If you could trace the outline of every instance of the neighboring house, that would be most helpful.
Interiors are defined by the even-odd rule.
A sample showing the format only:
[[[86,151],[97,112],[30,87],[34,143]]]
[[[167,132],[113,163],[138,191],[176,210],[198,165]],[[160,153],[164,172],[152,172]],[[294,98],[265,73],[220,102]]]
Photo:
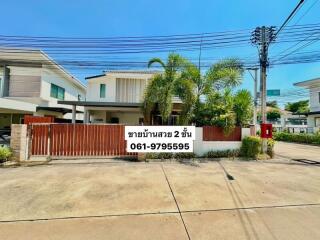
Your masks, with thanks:
[[[98,123],[119,123],[129,125],[136,125],[144,123],[144,117],[141,108],[145,89],[148,82],[152,79],[155,74],[160,73],[155,71],[110,71],[103,74],[86,78],[87,82],[87,88],[86,101],[79,102],[69,101],[58,101],[62,104],[67,104],[80,106],[84,106],[85,114],[85,122]],[[178,114],[181,100],[177,98],[173,98],[173,110],[171,119],[171,123],[174,123]],[[159,112],[153,111],[150,123],[156,125],[161,124],[161,118]]]
[[[308,127],[312,128],[316,128],[315,129],[316,132],[320,127],[320,78],[315,78],[317,79],[313,79],[301,82],[296,83],[293,85],[304,88],[309,90],[310,98],[310,111],[308,114]]]
[[[77,101],[79,99],[84,99],[86,87],[83,84],[50,58],[43,52],[39,50],[11,49],[0,49],[0,129],[5,128],[10,128],[11,123],[21,123],[24,115],[29,114],[39,116],[52,116],[63,119],[71,119],[72,106],[68,105],[61,105],[56,102],[59,100]],[[82,119],[83,107],[77,107],[78,114],[77,119]]]
[[[281,131],[286,130],[290,132],[307,132],[307,118],[305,115],[293,114],[293,113],[289,111],[268,106],[267,108],[267,112],[279,112],[280,116],[280,118],[273,120],[267,119],[267,122],[273,124],[273,128],[278,131]],[[260,113],[259,109],[258,112]]]

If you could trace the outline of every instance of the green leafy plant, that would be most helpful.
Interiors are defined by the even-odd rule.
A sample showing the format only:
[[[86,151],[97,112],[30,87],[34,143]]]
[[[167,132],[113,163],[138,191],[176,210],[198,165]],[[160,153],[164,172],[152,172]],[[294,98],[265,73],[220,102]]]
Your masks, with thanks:
[[[309,100],[304,100],[300,101],[291,103],[287,103],[285,106],[285,110],[290,111],[297,114],[305,114],[309,112],[310,111],[309,106]]]
[[[240,155],[240,151],[237,149],[235,150],[224,150],[210,151],[204,155],[204,157],[209,158],[234,158],[239,156]]]
[[[10,160],[8,159],[12,156],[12,152],[10,148],[4,146],[0,146],[0,163],[4,162]]]
[[[260,138],[259,137],[249,136],[250,137],[246,137],[242,140],[242,144],[240,150],[240,155],[243,157],[256,159],[261,150],[262,142]]]
[[[171,159],[175,156],[174,155],[173,153],[167,153],[163,152],[165,153],[147,153],[146,156],[147,159]]]
[[[267,154],[272,158],[273,158],[275,153],[274,154],[274,149],[275,141],[272,139],[268,139],[267,142]]]
[[[168,57],[166,64],[159,58],[152,58],[148,64],[148,68],[155,64],[159,64],[163,68],[164,72],[155,76],[148,84],[145,92],[143,106],[142,105],[144,115],[145,117],[146,123],[150,123],[150,117],[151,111],[157,107],[160,112],[163,122],[167,122],[171,114],[172,108],[172,99],[174,95],[175,91],[176,82],[179,78],[179,71],[185,65],[187,60],[181,56],[172,52]]]
[[[252,118],[253,112],[253,100],[251,94],[248,90],[244,89],[237,91],[234,97],[234,105],[233,109],[235,113],[236,117],[236,124],[240,126],[248,125],[250,122]]]
[[[185,153],[183,152],[181,153],[175,153],[174,156],[175,159],[191,159],[196,157],[197,156],[193,153],[185,152]]]
[[[274,141],[275,140],[279,141],[292,142],[310,144],[315,144],[320,145],[320,136],[319,134],[315,134],[297,133],[279,132],[277,132],[273,134]]]

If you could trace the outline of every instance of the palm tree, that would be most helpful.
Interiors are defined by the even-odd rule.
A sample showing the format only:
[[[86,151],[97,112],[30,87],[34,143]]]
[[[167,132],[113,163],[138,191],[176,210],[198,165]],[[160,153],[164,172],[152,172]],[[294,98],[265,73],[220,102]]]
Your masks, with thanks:
[[[161,65],[164,70],[163,74],[157,74],[149,83],[146,89],[144,98],[143,109],[144,115],[147,123],[150,123],[150,112],[154,109],[157,103],[163,122],[167,122],[167,121],[171,114],[172,110],[172,97],[174,96],[175,90],[176,82],[179,78],[178,71],[185,65],[186,59],[177,54],[171,53],[168,57],[166,64],[159,58],[155,58],[151,59],[148,63],[149,68],[156,63]]]
[[[249,124],[252,118],[253,112],[253,101],[251,93],[247,90],[243,89],[238,91],[237,92],[234,97],[234,107],[233,109],[236,115],[236,124],[240,126],[242,126],[246,124]]]
[[[237,59],[226,59],[218,62],[212,65],[207,72],[203,76],[200,72],[199,69],[196,65],[188,63],[181,74],[181,78],[191,81],[194,85],[194,102],[193,107],[188,108],[192,113],[188,113],[188,115],[193,115],[193,121],[198,125],[202,125],[201,122],[203,122],[203,108],[204,106],[201,102],[201,97],[208,98],[209,95],[213,95],[213,93],[226,89],[235,87],[241,84],[244,71],[241,62]]]

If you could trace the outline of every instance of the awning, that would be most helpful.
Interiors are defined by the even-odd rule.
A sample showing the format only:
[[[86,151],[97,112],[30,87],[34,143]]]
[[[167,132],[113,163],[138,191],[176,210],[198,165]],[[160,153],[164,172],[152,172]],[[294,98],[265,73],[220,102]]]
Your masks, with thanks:
[[[320,111],[316,111],[312,112],[309,112],[308,115],[316,115],[320,114]]]
[[[58,104],[71,105],[78,106],[82,106],[101,107],[115,107],[132,108],[137,108],[141,107],[141,103],[132,103],[114,102],[104,102],[86,101],[58,101]]]
[[[49,111],[58,112],[63,114],[63,115],[67,113],[72,113],[72,109],[70,109],[59,107],[43,107],[39,106],[35,109],[38,111],[42,110]],[[76,111],[76,113],[84,113],[81,111]]]

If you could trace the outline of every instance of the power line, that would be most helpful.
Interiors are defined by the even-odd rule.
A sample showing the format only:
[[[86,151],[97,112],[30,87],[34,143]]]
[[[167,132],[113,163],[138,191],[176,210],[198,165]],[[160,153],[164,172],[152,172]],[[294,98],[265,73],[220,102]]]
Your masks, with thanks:
[[[309,12],[319,1],[320,0],[315,0],[314,2],[305,12],[295,23],[294,25],[295,25],[300,22],[302,18],[306,16]]]

